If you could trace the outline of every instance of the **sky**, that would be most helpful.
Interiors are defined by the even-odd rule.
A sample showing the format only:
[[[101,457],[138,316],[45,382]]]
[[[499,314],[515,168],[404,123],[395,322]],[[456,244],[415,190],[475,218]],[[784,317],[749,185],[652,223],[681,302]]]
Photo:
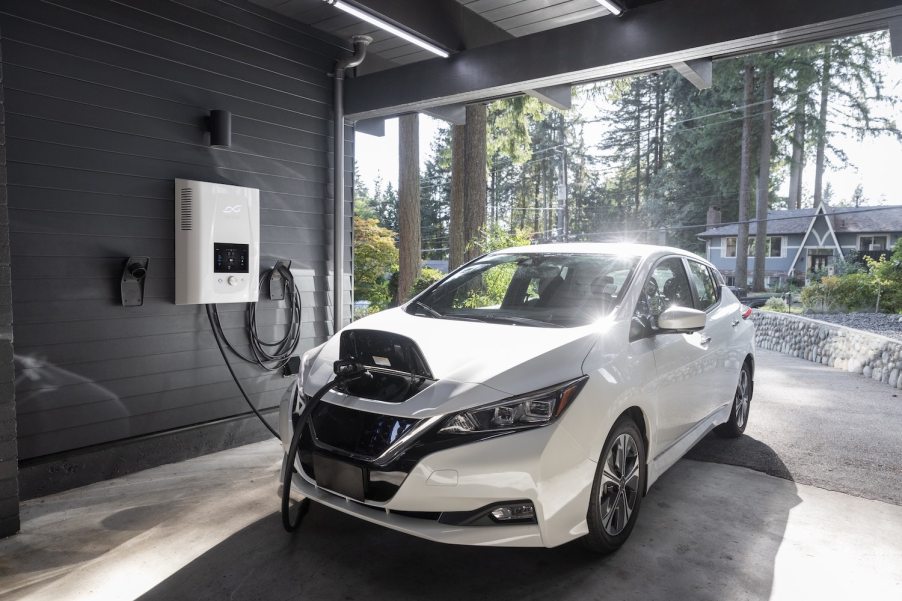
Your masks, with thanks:
[[[863,186],[864,204],[902,204],[902,183],[899,172],[902,168],[902,144],[891,136],[869,137],[861,141],[836,135],[830,141],[847,152],[850,165],[840,170],[828,168],[824,181],[832,186],[834,202],[841,203],[850,199],[859,183]],[[370,189],[377,177],[381,177],[383,185],[390,181],[397,187],[398,175],[398,119],[386,120],[385,136],[380,138],[360,133],[356,134],[356,164],[363,180]],[[421,171],[430,157],[431,142],[442,122],[425,115],[420,115],[419,123]],[[889,59],[883,65],[887,92],[902,95],[902,59]],[[813,159],[809,159],[804,172],[804,190],[809,199],[813,188],[814,170]],[[595,144],[605,133],[602,124],[595,127],[587,126],[585,133],[587,146]],[[788,172],[776,193],[784,197],[788,195]],[[902,107],[895,107],[896,119],[902,126]],[[886,115],[894,111],[890,107],[882,107],[879,112]],[[597,106],[586,110],[596,111]]]

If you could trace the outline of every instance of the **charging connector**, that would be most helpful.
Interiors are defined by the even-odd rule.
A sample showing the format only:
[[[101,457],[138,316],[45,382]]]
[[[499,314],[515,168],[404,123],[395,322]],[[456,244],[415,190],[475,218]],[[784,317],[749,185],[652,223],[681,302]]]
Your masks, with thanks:
[[[281,517],[284,529],[289,532],[296,530],[309,508],[310,500],[306,498],[300,501],[294,519],[292,519],[290,502],[292,479],[297,470],[295,465],[298,454],[298,448],[301,436],[312,413],[326,393],[334,388],[363,376],[368,372],[361,362],[350,360],[334,361],[333,368],[335,376],[306,401],[299,417],[295,423],[294,430],[287,454],[284,459],[282,489]]]
[[[269,299],[276,301],[285,299],[286,280],[285,273],[290,277],[290,270],[291,260],[278,260],[269,275]]]

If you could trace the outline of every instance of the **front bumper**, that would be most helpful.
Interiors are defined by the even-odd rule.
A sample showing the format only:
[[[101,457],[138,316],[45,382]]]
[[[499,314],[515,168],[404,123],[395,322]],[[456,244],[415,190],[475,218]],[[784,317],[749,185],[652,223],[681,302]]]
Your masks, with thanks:
[[[588,450],[579,444],[566,430],[566,413],[562,419],[548,426],[448,448],[425,456],[412,467],[391,498],[383,502],[370,500],[360,502],[323,489],[308,475],[295,474],[292,487],[294,492],[337,510],[398,531],[434,541],[455,544],[495,546],[554,547],[584,535],[587,531],[586,515],[596,464],[589,457]],[[536,523],[460,526],[441,523],[437,517],[444,512],[474,511],[492,504],[529,499],[536,509]],[[289,425],[284,420],[283,440],[290,440]],[[396,512],[419,514],[416,518]]]

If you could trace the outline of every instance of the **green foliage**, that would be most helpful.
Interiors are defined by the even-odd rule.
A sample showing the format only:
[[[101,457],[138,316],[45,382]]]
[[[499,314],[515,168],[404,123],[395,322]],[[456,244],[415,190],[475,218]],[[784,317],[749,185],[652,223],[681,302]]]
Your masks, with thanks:
[[[877,294],[869,274],[863,273],[853,273],[842,276],[823,276],[819,282],[811,283],[801,291],[801,301],[804,308],[808,311],[817,313],[873,310],[876,302]]]
[[[517,268],[516,263],[505,263],[493,267],[483,272],[481,283],[470,290],[461,306],[468,308],[477,308],[497,306],[502,303],[508,288]]]
[[[837,261],[834,265],[835,274],[840,276],[849,274],[866,272],[866,267],[852,255],[858,255],[853,251],[849,251],[842,261]]]
[[[446,257],[449,244],[448,233],[450,215],[451,171],[451,129],[446,126],[440,126],[432,142],[430,158],[426,161],[425,168],[421,178],[421,186],[420,190],[422,258],[440,260]]]
[[[763,118],[762,75],[767,68],[775,73],[771,175],[766,187],[770,206],[781,209],[789,202],[778,194],[791,171],[806,183],[816,166],[816,149],[823,142],[828,170],[848,164],[841,140],[886,134],[899,138],[894,108],[900,92],[884,81],[889,55],[887,34],[880,32],[775,50],[767,53],[715,61],[712,87],[701,92],[673,69],[574,87],[574,109],[559,112],[526,95],[494,101],[487,106],[487,222],[516,237],[527,231],[533,241],[639,241],[670,244],[701,253],[705,244],[698,239],[709,207],[721,207],[723,222],[737,222],[742,121],[744,112],[743,73],[747,64],[754,68],[755,82],[749,112],[751,126],[749,179],[752,208],[755,204]],[[422,246],[424,258],[443,259],[448,255],[451,154],[451,131],[440,126],[421,175]],[[397,194],[378,179],[367,188],[357,181],[355,187],[355,212],[397,232]],[[862,204],[865,195],[861,188],[849,199],[836,197],[834,204]],[[827,85],[827,120],[820,124],[821,85]],[[522,243],[501,240],[498,244],[481,240],[474,243],[482,250]],[[890,301],[891,289],[880,287],[881,306]],[[795,187],[807,194],[801,206],[811,206],[811,189]],[[824,198],[831,197],[830,181],[825,181]]]
[[[763,310],[767,311],[780,312],[789,312],[789,307],[785,300],[778,296],[773,296],[768,298],[763,307]]]
[[[847,268],[835,276],[823,276],[819,282],[808,286],[802,293],[802,301],[807,309],[815,311],[852,311],[897,312],[902,311],[902,244],[897,244],[891,256],[881,255],[877,260],[865,255],[864,259],[865,267]]]
[[[482,228],[479,238],[473,241],[468,249],[475,248],[482,254],[503,249],[522,246],[528,246],[530,242],[529,234],[523,230],[516,230],[512,232],[505,231],[499,224],[490,224]]]
[[[528,95],[522,95],[499,100],[488,105],[487,110],[487,156],[513,164],[521,165],[532,158],[531,129],[550,109],[540,101]]]
[[[875,312],[885,311],[894,312],[902,311],[902,244],[897,244],[890,258],[883,254],[877,260],[865,255],[865,262],[867,266],[867,274],[868,281],[876,296],[874,307]]]
[[[469,290],[467,297],[462,301],[462,306],[469,308],[475,308],[499,305],[503,300],[517,267],[515,263],[505,263],[488,269],[482,275],[482,281]],[[473,242],[472,246],[478,249],[481,254],[514,247],[527,246],[531,243],[528,234],[520,229],[510,233],[495,224],[484,227],[479,238]]]
[[[354,215],[358,216],[365,219],[373,219],[377,217],[374,207],[373,201],[370,195],[369,190],[365,183],[363,182],[359,172],[355,166],[354,179]]]
[[[420,293],[430,286],[444,277],[444,275],[441,271],[428,267],[423,267],[420,272],[412,287],[412,297]]]
[[[389,274],[398,267],[398,251],[395,245],[393,232],[380,226],[376,219],[366,219],[355,215],[354,220],[354,265],[355,299],[370,301],[372,310],[378,310],[390,306],[392,298],[388,283]]]

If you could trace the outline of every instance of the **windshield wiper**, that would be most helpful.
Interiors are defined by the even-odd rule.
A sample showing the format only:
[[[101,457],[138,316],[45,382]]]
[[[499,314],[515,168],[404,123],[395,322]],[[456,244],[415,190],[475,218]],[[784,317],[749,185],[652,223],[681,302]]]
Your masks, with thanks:
[[[559,324],[518,316],[479,315],[458,315],[450,314],[445,317],[453,319],[459,319],[471,321],[478,321],[494,323],[505,323],[517,325],[544,327],[560,328],[565,327]]]
[[[440,319],[445,316],[421,301],[415,300],[413,304],[421,308],[428,313],[431,317],[435,318]]]

